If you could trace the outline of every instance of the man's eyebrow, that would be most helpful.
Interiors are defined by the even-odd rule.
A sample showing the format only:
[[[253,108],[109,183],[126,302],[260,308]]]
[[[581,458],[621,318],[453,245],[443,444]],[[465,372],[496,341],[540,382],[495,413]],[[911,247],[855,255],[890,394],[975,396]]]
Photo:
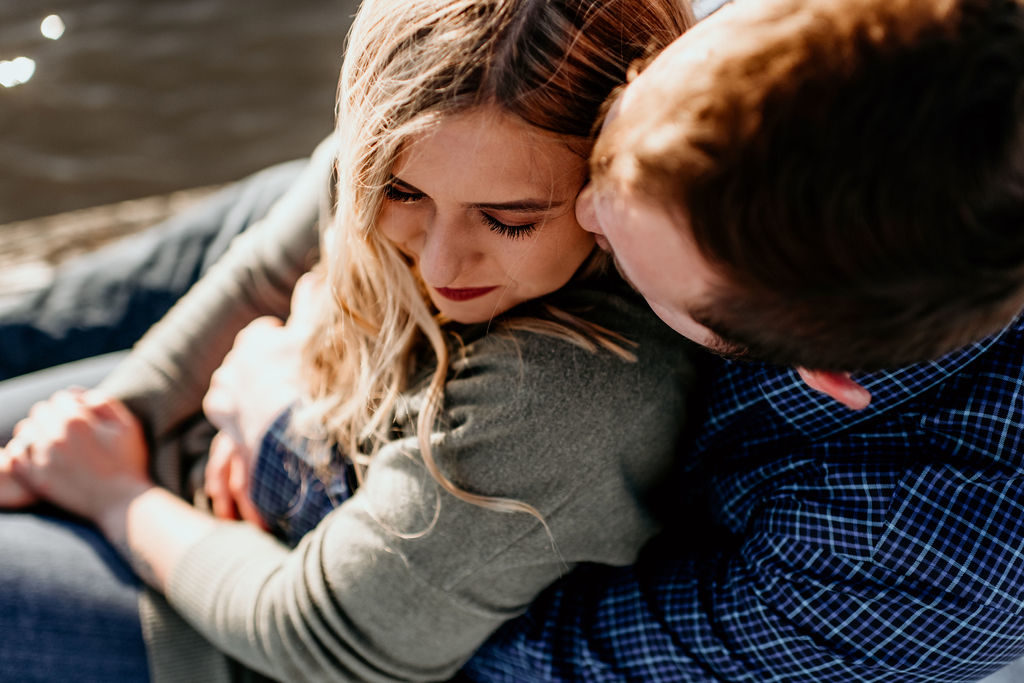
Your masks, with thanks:
[[[508,202],[482,202],[465,204],[466,208],[516,212],[541,212],[561,208],[569,204],[574,198],[559,201],[535,199],[516,200]],[[397,176],[391,175],[391,183],[402,186],[412,193],[421,194],[427,194]]]

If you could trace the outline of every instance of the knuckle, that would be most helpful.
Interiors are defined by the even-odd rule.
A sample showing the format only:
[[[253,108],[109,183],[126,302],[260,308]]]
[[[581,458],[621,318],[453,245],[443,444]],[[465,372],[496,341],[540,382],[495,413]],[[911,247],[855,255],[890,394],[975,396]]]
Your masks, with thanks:
[[[247,491],[246,480],[244,477],[234,476],[229,480],[228,485],[229,489],[236,498]]]
[[[92,429],[92,421],[86,416],[79,413],[70,416],[65,423],[63,428],[58,436],[55,440],[55,443],[65,444],[70,440],[76,440],[84,437],[91,433]]]
[[[18,436],[27,430],[30,423],[30,419],[26,417],[18,421],[15,425],[12,431],[12,436]]]
[[[204,490],[212,497],[217,497],[221,495],[223,491],[223,487],[220,478],[215,476],[213,477],[207,477],[207,478],[204,484]]]
[[[33,404],[29,410],[28,419],[31,420],[35,420],[40,419],[41,416],[47,412],[48,406],[46,401],[40,401]]]

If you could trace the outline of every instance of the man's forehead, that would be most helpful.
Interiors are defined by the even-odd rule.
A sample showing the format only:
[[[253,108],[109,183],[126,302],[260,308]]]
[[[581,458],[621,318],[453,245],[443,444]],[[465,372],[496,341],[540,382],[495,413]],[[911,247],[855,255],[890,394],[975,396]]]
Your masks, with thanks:
[[[734,5],[729,4],[678,38],[661,53],[631,82],[626,86],[610,108],[602,130],[602,138],[616,141],[605,148],[619,167],[613,172],[629,182],[630,165],[627,160],[644,150],[651,151],[674,147],[680,126],[692,116],[684,113],[714,89],[714,69],[708,68],[730,41],[730,31],[721,29]]]
[[[627,106],[651,90],[661,90],[668,87],[676,89],[685,87],[687,81],[699,75],[718,50],[728,43],[727,29],[735,5],[731,3],[696,25],[674,41],[651,61],[635,80],[625,88],[621,98],[622,106]]]

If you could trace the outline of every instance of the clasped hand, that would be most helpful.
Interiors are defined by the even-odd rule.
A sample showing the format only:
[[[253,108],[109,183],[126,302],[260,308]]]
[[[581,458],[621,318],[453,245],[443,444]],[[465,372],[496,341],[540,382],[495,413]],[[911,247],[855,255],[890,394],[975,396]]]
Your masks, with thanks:
[[[220,431],[212,442],[206,469],[204,488],[215,516],[232,519],[239,518],[261,526],[265,526],[250,497],[250,471],[266,430],[279,414],[299,397],[302,347],[312,325],[315,297],[321,293],[319,281],[311,274],[299,279],[293,292],[290,315],[286,325],[276,318],[264,317],[253,321],[237,335],[234,345],[212,377],[210,387],[203,401],[204,414]]]
[[[35,404],[27,417],[16,425],[13,438],[0,453],[0,507],[21,507],[40,500],[48,501],[88,519],[99,522],[106,511],[124,503],[153,485],[147,472],[148,452],[141,425],[124,404],[97,392],[78,390],[59,391],[48,399]]]
[[[34,405],[28,417],[17,424],[12,441],[0,451],[0,508],[17,508],[45,500],[97,522],[108,504],[114,504],[153,485],[147,472],[148,450],[140,423],[122,402],[94,391],[67,390]],[[232,349],[213,376],[202,406],[209,420],[221,430],[212,443],[206,473],[206,489],[216,517],[241,518],[263,525],[249,498],[249,471],[265,430],[277,415],[298,397],[301,346],[311,322],[312,301],[319,292],[319,282],[309,275],[302,277],[293,292],[292,312],[286,325],[274,318],[259,318],[239,333]]]

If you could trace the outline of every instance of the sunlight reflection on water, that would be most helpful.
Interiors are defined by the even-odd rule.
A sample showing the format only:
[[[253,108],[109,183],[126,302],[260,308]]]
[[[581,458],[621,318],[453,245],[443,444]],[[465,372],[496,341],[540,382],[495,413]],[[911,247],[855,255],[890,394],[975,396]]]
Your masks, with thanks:
[[[167,0],[141,3],[136,0],[49,0],[45,5],[17,0],[0,1],[0,224],[79,208],[229,181],[277,162],[307,155],[333,126],[333,100],[345,37],[357,0],[306,0],[296,4],[275,0]]]
[[[52,40],[56,40],[63,36],[66,27],[63,21],[59,15],[49,15],[43,19],[40,25],[40,31],[43,36]]]
[[[34,74],[36,69],[36,62],[30,58],[23,56],[19,56],[12,60],[4,60],[0,61],[0,85],[7,88],[13,87],[24,84],[30,80]]]

